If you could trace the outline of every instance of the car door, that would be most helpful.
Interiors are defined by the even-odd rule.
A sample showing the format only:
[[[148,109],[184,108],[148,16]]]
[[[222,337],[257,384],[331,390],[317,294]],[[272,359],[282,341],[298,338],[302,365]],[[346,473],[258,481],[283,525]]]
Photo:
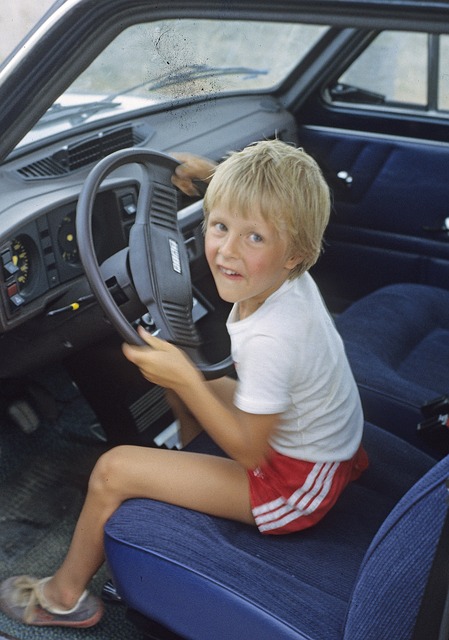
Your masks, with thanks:
[[[333,198],[333,210],[323,254],[313,272],[334,311],[342,310],[352,301],[382,286],[396,282],[415,282],[449,288],[449,84],[445,71],[449,58],[449,37],[423,33],[386,31],[369,34],[343,65],[306,102],[297,114],[299,143],[318,160],[331,186]]]

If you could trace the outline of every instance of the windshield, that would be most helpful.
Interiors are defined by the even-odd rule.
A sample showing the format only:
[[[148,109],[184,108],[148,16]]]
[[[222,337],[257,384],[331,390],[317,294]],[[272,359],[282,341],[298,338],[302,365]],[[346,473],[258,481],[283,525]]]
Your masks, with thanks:
[[[134,25],[121,33],[58,99],[20,144],[28,143],[80,126],[86,122],[151,107],[155,107],[197,97],[205,98],[232,92],[264,91],[279,85],[298,64],[325,32],[326,27],[311,25],[217,20],[167,20]]]

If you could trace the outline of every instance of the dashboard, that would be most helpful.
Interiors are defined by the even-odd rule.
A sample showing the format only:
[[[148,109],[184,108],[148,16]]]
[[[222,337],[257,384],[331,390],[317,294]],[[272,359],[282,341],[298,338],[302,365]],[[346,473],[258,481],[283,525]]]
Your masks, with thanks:
[[[88,173],[98,160],[115,150],[128,147],[150,148],[161,152],[188,151],[219,161],[229,152],[259,139],[277,136],[287,141],[296,142],[296,126],[292,117],[274,100],[252,96],[248,98],[226,98],[211,104],[209,110],[203,108],[201,119],[194,104],[170,114],[157,113],[108,126],[95,128],[82,135],[22,154],[0,167],[0,378],[22,375],[48,361],[61,360],[74,351],[82,349],[115,333],[91,292],[80,261],[76,235],[76,213],[78,197]],[[127,247],[129,233],[134,220],[139,189],[140,168],[131,164],[114,171],[102,184],[94,205],[92,224],[95,249],[100,264],[110,256]],[[179,193],[178,199],[179,221],[187,247],[195,291],[201,299],[203,288],[208,289],[208,270],[203,254],[201,224],[202,220],[201,201],[194,201]],[[207,308],[209,297],[209,289],[204,299]]]

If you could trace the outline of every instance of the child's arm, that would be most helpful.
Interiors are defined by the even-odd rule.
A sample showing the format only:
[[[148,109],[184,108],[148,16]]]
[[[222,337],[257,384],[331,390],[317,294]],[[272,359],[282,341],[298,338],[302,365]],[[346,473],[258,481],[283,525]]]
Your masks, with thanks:
[[[268,440],[278,423],[280,415],[255,415],[240,411],[233,405],[226,403],[213,392],[214,385],[206,382],[201,374],[182,351],[169,343],[153,337],[143,330],[139,330],[141,335],[151,348],[123,345],[123,351],[126,357],[138,367],[144,377],[156,384],[174,390],[198,421],[220,447],[231,457],[247,468],[254,468],[262,463],[268,452]]]

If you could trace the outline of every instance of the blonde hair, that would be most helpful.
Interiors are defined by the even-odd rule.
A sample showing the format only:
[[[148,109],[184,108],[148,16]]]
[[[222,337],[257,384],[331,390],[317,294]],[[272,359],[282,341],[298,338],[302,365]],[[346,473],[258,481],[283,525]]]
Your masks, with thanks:
[[[265,220],[273,224],[279,233],[287,233],[289,248],[293,255],[301,256],[301,262],[291,271],[289,278],[297,277],[309,269],[317,260],[321,252],[323,235],[329,219],[330,211],[330,195],[328,186],[317,163],[303,149],[294,147],[279,140],[255,142],[241,151],[232,153],[215,170],[204,199],[205,227],[210,212],[214,207],[222,206],[237,211],[239,215],[250,218],[256,208]]]

